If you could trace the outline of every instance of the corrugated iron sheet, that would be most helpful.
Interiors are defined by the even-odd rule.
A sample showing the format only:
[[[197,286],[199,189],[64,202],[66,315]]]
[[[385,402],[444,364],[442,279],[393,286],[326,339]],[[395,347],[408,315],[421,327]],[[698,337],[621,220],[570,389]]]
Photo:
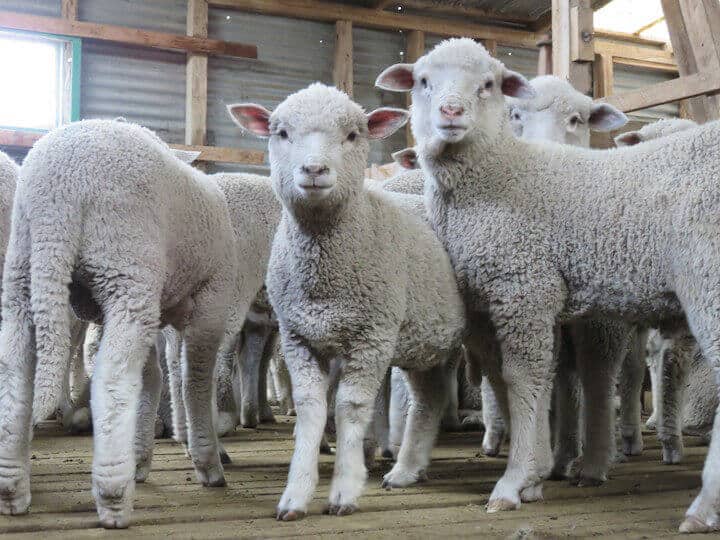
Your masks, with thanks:
[[[664,72],[645,70],[616,64],[614,67],[614,93],[619,93],[646,87],[661,82],[675,78],[673,74]],[[630,113],[629,117],[646,122],[661,118],[676,117],[679,115],[679,107],[677,103],[671,103]]]
[[[334,25],[286,18],[265,16],[212,8],[209,15],[209,34],[211,38],[256,44],[258,48],[258,60],[221,57],[210,57],[208,71],[208,144],[261,150],[266,151],[266,141],[243,135],[227,114],[225,105],[240,101],[256,102],[272,109],[289,94],[317,81],[331,84],[334,40]],[[266,174],[267,168],[220,165],[216,169],[229,170],[246,170]]]
[[[157,31],[180,34],[186,34],[186,22],[187,4],[186,0],[79,0],[79,19],[85,21],[118,25]]]
[[[0,0],[0,9],[35,15],[48,16],[61,16],[61,0]]]
[[[184,139],[185,113],[185,72],[186,58],[184,54],[84,40],[82,59],[81,118],[110,118],[122,116],[156,131],[167,143],[182,143]]]

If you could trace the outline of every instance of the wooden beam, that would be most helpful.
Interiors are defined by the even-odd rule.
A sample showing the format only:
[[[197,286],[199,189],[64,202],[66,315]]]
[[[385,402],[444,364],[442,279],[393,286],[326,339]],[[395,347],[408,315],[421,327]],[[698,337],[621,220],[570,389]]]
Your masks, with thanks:
[[[633,31],[633,35],[640,36],[641,33],[650,29],[654,27],[665,20],[665,16],[662,16],[644,25],[639,28],[634,32]]]
[[[189,53],[186,62],[186,90],[185,143],[191,145],[202,145],[206,144],[207,124],[207,91],[208,69],[208,58],[206,54]],[[207,0],[188,0],[186,29],[188,36],[206,38],[208,33],[208,5]]]
[[[537,41],[537,46],[539,51],[538,56],[538,61],[537,76],[552,74],[552,39],[550,33],[544,35]]]
[[[359,27],[375,28],[390,30],[418,30],[443,36],[462,36],[480,39],[495,39],[500,44],[528,48],[535,48],[536,36],[534,32],[491,25],[466,23],[461,21],[443,20],[439,18],[365,8],[316,0],[210,0],[210,5],[255,13],[329,22],[340,20],[347,20]]]
[[[353,73],[353,22],[342,20],[335,23],[335,41],[333,71],[333,81],[335,86],[346,93],[351,97],[353,96],[353,86],[354,82]]]
[[[435,1],[429,4],[426,0],[389,0],[385,7],[394,4],[431,14],[446,15],[476,20],[479,22],[500,23],[519,25],[525,28],[530,27],[535,21],[526,17],[511,16],[506,14],[500,13],[496,10],[471,7],[467,6],[468,2],[455,0],[449,2]]]
[[[394,2],[394,0],[375,0],[371,3],[370,8],[378,10],[383,10],[387,8],[388,6]]]
[[[645,60],[632,58],[614,57],[613,58],[614,63],[646,70],[660,71],[664,72],[677,74],[678,70],[676,64],[661,63]]]
[[[413,63],[425,54],[425,34],[421,31],[413,30],[408,32],[406,38],[406,62]],[[415,143],[410,124],[409,121],[406,127],[406,136],[407,146],[412,147]],[[409,109],[411,105],[411,93],[406,93],[406,105]]]
[[[170,50],[249,58],[257,58],[257,47],[253,45],[164,33],[113,25],[65,20],[61,18],[29,15],[6,11],[0,11],[0,28],[33,32],[39,32],[100,40],[140,46]]]
[[[552,0],[552,55],[553,75],[565,80],[570,80],[570,0]]]
[[[613,94],[614,82],[613,57],[607,55],[596,55],[593,67],[593,98],[603,98]]]
[[[616,57],[641,60],[676,67],[675,56],[672,52],[660,48],[648,47],[627,43],[617,41],[605,38],[598,38],[594,39],[594,49],[596,54],[604,54]]]
[[[698,66],[686,23],[679,0],[661,0],[662,5],[675,55],[680,76],[687,76],[695,74],[699,71]],[[705,96],[689,99],[687,106],[692,117],[696,122],[703,123],[716,117],[712,105]]]
[[[570,60],[574,62],[581,61],[586,62],[590,62],[594,60],[593,33],[593,12],[590,6],[589,0],[584,0],[570,7]]]
[[[77,20],[78,16],[78,0],[61,0],[61,18],[68,20]]]
[[[239,149],[240,148],[219,147],[199,145],[186,145],[170,144],[170,148],[187,151],[196,151],[201,153],[196,161],[221,162],[252,165],[263,165],[265,156],[262,151]],[[45,133],[0,129],[0,147],[5,146],[23,148],[29,148],[33,146],[37,140],[42,137]]]
[[[235,148],[197,145],[181,145],[171,144],[170,147],[174,149],[189,151],[197,151],[202,152],[196,161],[211,162],[221,162],[252,165],[262,165],[264,162],[264,153],[260,151]]]
[[[667,81],[636,90],[610,96],[600,100],[614,105],[624,112],[630,112],[684,99],[715,92],[720,91],[720,73],[699,73]]]
[[[596,39],[605,39],[615,41],[624,42],[651,47],[663,50],[667,50],[667,44],[665,41],[642,37],[637,35],[623,32],[617,32],[601,29],[596,29],[594,32]]]

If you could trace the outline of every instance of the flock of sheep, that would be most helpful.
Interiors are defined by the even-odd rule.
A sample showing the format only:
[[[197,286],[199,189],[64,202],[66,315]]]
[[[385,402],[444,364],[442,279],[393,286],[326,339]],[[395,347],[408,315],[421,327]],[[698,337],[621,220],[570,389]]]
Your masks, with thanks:
[[[396,462],[382,482],[388,489],[423,481],[438,429],[483,420],[483,452],[494,456],[509,435],[508,466],[489,497],[487,512],[510,510],[541,498],[544,479],[567,478],[579,485],[602,484],[613,461],[642,452],[639,399],[647,355],[654,389],[654,422],[668,464],[682,459],[682,432],[705,435],[710,443],[701,489],[679,530],[698,533],[720,528],[720,419],[715,422],[720,376],[720,125],[666,120],[617,137],[617,150],[589,150],[589,131],[621,128],[627,118],[610,105],[597,104],[555,77],[539,77],[531,82],[507,68],[473,40],[451,38],[413,64],[395,64],[378,75],[378,88],[412,93],[412,112],[384,107],[368,114],[339,90],[317,83],[288,97],[272,112],[256,104],[229,105],[229,113],[244,131],[268,139],[271,178],[245,174],[206,174],[186,164],[194,156],[177,155],[151,131],[119,119],[81,121],[54,130],[36,142],[20,168],[2,154],[0,171],[4,260],[0,343],[0,513],[27,513],[30,503],[30,444],[33,424],[60,410],[68,429],[93,428],[92,490],[101,524],[109,529],[129,526],[135,485],[150,474],[154,436],[169,432],[185,447],[204,486],[224,486],[223,464],[228,461],[217,434],[271,419],[265,384],[297,415],[294,455],[276,517],[288,521],[304,517],[318,482],[318,452],[329,447],[324,433],[334,424],[337,457],[326,512],[341,516],[355,511],[377,446]],[[394,155],[409,170],[381,183],[363,178],[371,139],[388,138],[409,118],[417,146]],[[620,450],[616,447],[615,408],[616,382],[620,390]],[[273,357],[278,334],[282,354]]]

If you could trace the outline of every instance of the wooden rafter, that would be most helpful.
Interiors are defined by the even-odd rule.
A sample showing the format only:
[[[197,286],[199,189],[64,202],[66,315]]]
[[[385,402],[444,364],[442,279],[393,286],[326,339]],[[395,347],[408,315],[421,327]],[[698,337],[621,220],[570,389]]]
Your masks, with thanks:
[[[333,23],[338,20],[347,20],[359,27],[399,30],[417,30],[444,36],[462,36],[481,39],[495,39],[499,44],[529,48],[533,48],[537,37],[534,32],[485,24],[474,24],[461,21],[445,20],[432,17],[337,4],[316,0],[210,0],[210,5],[255,13],[329,22]]]
[[[99,24],[53,17],[48,17],[22,14],[8,11],[0,11],[0,28],[25,31],[51,33],[74,37],[86,38],[168,50],[250,58],[257,58],[257,47],[253,45],[203,38],[192,37],[106,24]]]
[[[635,35],[640,36],[641,33],[650,29],[654,27],[664,21],[666,17],[662,16],[642,26],[634,32],[632,33]]]

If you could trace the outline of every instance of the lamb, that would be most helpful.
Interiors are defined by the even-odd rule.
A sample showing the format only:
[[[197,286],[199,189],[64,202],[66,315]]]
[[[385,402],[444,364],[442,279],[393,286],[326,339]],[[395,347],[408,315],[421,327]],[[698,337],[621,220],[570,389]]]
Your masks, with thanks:
[[[578,457],[581,438],[578,433],[579,413],[582,408],[582,387],[589,384],[606,385],[603,399],[589,399],[585,405],[583,424],[591,432],[586,437],[586,445],[604,439],[602,448],[589,450],[589,456],[601,460],[597,465],[589,464],[596,472],[598,478],[577,478],[580,484],[599,483],[606,478],[608,461],[604,454],[609,450],[614,456],[614,447],[606,447],[606,442],[615,439],[615,410],[609,404],[620,364],[624,357],[621,385],[621,397],[623,454],[636,455],[642,451],[642,437],[640,427],[640,395],[644,370],[644,345],[643,336],[638,337],[636,329],[614,321],[584,321],[572,323],[573,328],[564,327],[559,354],[559,368],[554,385],[555,405],[554,464],[552,474],[553,478],[566,478],[569,468]],[[529,141],[553,141],[557,143],[589,148],[591,130],[606,131],[617,129],[626,123],[627,117],[611,105],[594,102],[563,79],[549,75],[535,78],[529,83],[536,95],[529,99],[510,99],[510,124],[516,137]],[[585,359],[576,359],[576,354],[582,354],[584,348],[573,342],[579,340],[589,345],[593,343],[606,344],[609,380],[584,380],[583,370],[576,374],[576,366],[583,363]],[[599,414],[610,414],[606,422],[598,422]],[[631,354],[622,354],[629,338]],[[488,430],[485,437],[492,437],[492,431]]]
[[[671,134],[675,133],[696,127],[698,124],[691,120],[679,118],[663,119],[643,126],[640,130],[625,132],[615,137],[614,141],[618,147],[625,146],[632,146],[640,143],[644,141],[648,141],[667,136]]]
[[[406,369],[414,397],[410,415],[398,461],[383,481],[386,486],[403,486],[418,480],[429,460],[429,455],[444,404],[445,393],[436,389],[446,362],[459,348],[464,326],[463,312],[449,260],[430,228],[413,214],[422,203],[419,198],[363,189],[363,172],[368,153],[368,140],[388,136],[405,123],[407,112],[395,109],[379,109],[367,115],[341,91],[317,83],[288,97],[273,113],[254,103],[235,107],[237,121],[248,131],[268,138],[272,184],[283,205],[282,218],[275,237],[266,281],[268,294],[277,315],[284,354],[291,375],[297,416],[296,442],[287,485],[278,506],[278,520],[293,520],[304,516],[318,480],[317,459],[326,410],[327,365],[334,358],[341,359],[342,367],[336,398],[337,454],[327,513],[344,516],[354,511],[366,477],[361,443],[372,416],[373,404],[390,363]],[[401,209],[402,200],[406,200],[409,211]]]
[[[546,440],[538,426],[553,372],[554,327],[557,323],[573,321],[585,316],[615,318],[643,325],[661,325],[665,331],[685,332],[685,321],[711,366],[720,366],[718,311],[720,307],[720,224],[717,218],[720,192],[715,171],[720,167],[719,123],[712,123],[630,148],[598,151],[547,143],[524,142],[513,138],[503,107],[503,95],[530,97],[533,91],[526,80],[489,55],[482,45],[466,38],[445,41],[415,63],[394,65],[380,74],[377,83],[387,89],[413,91],[412,129],[418,143],[420,163],[426,175],[426,202],[431,222],[450,255],[469,315],[488,316],[503,360],[490,365],[500,370],[506,386],[512,429],[508,467],[491,494],[488,511],[519,508],[522,493],[536,496],[549,463]],[[716,420],[701,492],[689,509],[680,531],[708,531],[720,524],[717,457],[720,452],[720,421]],[[592,371],[606,368],[595,361],[584,366]]]
[[[127,528],[131,514],[137,459],[133,450],[136,429],[139,441],[149,430],[136,424],[135,405],[147,396],[159,393],[147,371],[160,371],[151,353],[158,327],[169,324],[183,329],[186,373],[184,396],[188,408],[189,448],[198,478],[206,486],[225,485],[210,406],[213,367],[234,290],[237,273],[233,232],[223,194],[206,175],[180,162],[154,134],[134,124],[89,119],[62,127],[42,137],[29,152],[22,167],[14,204],[10,242],[6,259],[2,302],[3,324],[0,333],[0,373],[7,383],[0,401],[4,429],[0,439],[0,513],[17,514],[29,511],[29,459],[31,414],[41,419],[54,409],[61,391],[69,344],[70,307],[104,323],[105,329],[92,379],[92,404],[95,447],[93,459],[93,492],[101,525],[107,528]],[[37,384],[33,396],[33,370]]]

